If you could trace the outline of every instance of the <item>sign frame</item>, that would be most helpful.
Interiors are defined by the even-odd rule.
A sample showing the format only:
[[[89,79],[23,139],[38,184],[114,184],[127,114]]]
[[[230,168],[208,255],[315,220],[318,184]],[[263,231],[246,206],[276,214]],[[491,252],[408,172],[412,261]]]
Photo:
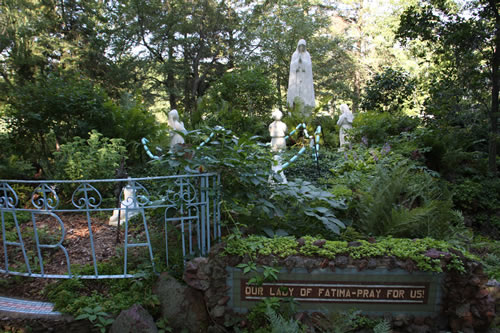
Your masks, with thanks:
[[[234,267],[227,267],[228,276],[226,281],[228,288],[227,294],[230,298],[228,306],[238,313],[245,313],[261,300],[266,297],[273,297],[286,298],[291,296],[299,302],[298,311],[347,311],[351,309],[361,310],[363,314],[374,315],[381,315],[387,312],[395,314],[411,314],[421,316],[438,315],[442,306],[442,293],[443,273],[415,271],[411,272],[401,269],[390,269],[381,266],[374,269],[358,271],[356,267],[338,268],[333,271],[327,268],[323,269],[318,268],[310,272],[303,268],[294,268],[290,273],[285,269],[281,269],[278,275],[278,281],[267,281],[261,286],[255,286],[247,285],[248,280],[262,273],[262,271],[243,274],[242,270]]]

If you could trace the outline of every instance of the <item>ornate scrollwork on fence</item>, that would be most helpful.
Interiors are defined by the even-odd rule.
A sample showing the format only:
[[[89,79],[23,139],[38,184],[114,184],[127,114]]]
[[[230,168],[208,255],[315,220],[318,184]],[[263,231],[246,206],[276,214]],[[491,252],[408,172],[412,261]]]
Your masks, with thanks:
[[[198,192],[192,182],[189,178],[179,178],[174,181],[173,185],[169,186],[166,192],[166,199],[169,203],[174,204],[178,204],[179,202],[184,203],[191,203],[198,199]]]
[[[144,186],[137,182],[132,182],[125,186],[122,190],[121,197],[123,197],[122,204],[128,208],[132,208],[143,207],[150,204],[150,195],[148,190]]]
[[[15,208],[17,205],[19,201],[17,194],[14,190],[9,184],[5,183],[0,183],[0,207],[5,208]]]
[[[99,191],[93,186],[87,183],[83,183],[73,192],[72,199],[72,203],[76,208],[81,209],[85,208],[88,209],[95,209],[99,207],[102,201],[102,197]]]
[[[40,209],[47,210],[51,210],[56,208],[59,204],[59,198],[57,194],[54,186],[50,186],[46,183],[42,183],[36,187],[31,196],[31,202],[35,208]]]

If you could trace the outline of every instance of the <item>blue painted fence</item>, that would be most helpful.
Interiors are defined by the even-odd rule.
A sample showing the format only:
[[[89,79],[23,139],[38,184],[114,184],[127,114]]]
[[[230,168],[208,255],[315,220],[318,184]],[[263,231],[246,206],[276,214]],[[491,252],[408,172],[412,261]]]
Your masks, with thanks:
[[[73,234],[67,218],[76,215],[84,217],[87,223],[85,239],[89,238],[87,251],[93,266],[93,275],[78,275],[78,278],[91,279],[136,277],[141,273],[129,274],[128,268],[130,248],[141,247],[146,248],[152,269],[155,270],[154,252],[151,244],[150,229],[152,210],[156,217],[160,211],[165,241],[166,264],[169,265],[169,236],[173,231],[180,235],[180,240],[171,246],[181,247],[184,258],[193,254],[206,255],[215,240],[220,237],[220,177],[216,174],[202,174],[139,178],[69,181],[61,180],[42,181],[0,180],[1,250],[3,256],[0,260],[0,273],[32,277],[49,278],[71,278],[76,276],[71,269],[71,256],[67,249],[69,243],[78,240]],[[119,214],[124,233],[121,245],[123,252],[123,271],[119,274],[106,275],[99,272],[99,264],[95,249],[99,245],[99,239],[95,237],[93,229],[105,223],[114,212]],[[60,265],[65,266],[65,274],[53,274],[48,271],[42,253],[48,249],[61,252],[65,259]],[[46,231],[39,227],[39,220],[50,219],[59,225],[58,234],[46,235]],[[145,239],[141,241],[134,240],[129,228],[140,229]],[[118,209],[115,191],[120,194],[120,204]],[[20,262],[11,255],[17,251]],[[25,223],[29,223],[29,228],[21,228]],[[29,235],[31,240],[29,247],[26,241]],[[25,234],[28,229],[31,235]]]

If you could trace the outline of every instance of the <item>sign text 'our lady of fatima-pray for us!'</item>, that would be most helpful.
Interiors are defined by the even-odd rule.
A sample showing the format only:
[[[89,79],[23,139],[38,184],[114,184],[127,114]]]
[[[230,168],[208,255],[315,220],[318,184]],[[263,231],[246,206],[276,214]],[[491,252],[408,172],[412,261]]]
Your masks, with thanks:
[[[334,282],[316,281],[279,281],[271,283],[265,283],[259,286],[248,284],[248,279],[243,279],[241,285],[241,292],[242,300],[250,301],[263,299],[267,297],[291,297],[302,302],[322,302],[345,303],[388,303],[419,304],[427,304],[429,289],[429,283],[396,283],[398,284],[374,283]]]
[[[249,280],[263,273],[255,272],[245,274],[240,268],[227,267],[228,276],[226,282],[229,287],[227,293],[230,299],[228,304],[235,312],[246,313],[258,302],[268,297],[274,297],[282,299],[291,298],[299,302],[297,306],[299,311],[346,311],[355,308],[366,314],[378,315],[387,312],[420,315],[433,315],[441,312],[442,300],[442,288],[443,274],[431,272],[407,271],[400,269],[389,269],[385,267],[378,267],[374,269],[360,271],[355,267],[339,268],[334,271],[319,268],[309,271],[303,268],[294,268],[289,271],[281,268],[277,281],[267,281],[260,285],[249,284]]]

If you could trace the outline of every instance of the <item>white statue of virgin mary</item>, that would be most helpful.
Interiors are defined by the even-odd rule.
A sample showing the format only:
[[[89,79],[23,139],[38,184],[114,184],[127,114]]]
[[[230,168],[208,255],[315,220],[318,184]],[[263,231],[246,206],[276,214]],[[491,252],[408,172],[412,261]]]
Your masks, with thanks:
[[[310,55],[306,48],[306,41],[302,39],[298,42],[296,51],[293,53],[290,66],[289,82],[287,96],[287,104],[292,107],[294,104],[296,97],[300,97],[305,105],[303,106],[315,107],[315,97],[313,84],[312,65]]]

